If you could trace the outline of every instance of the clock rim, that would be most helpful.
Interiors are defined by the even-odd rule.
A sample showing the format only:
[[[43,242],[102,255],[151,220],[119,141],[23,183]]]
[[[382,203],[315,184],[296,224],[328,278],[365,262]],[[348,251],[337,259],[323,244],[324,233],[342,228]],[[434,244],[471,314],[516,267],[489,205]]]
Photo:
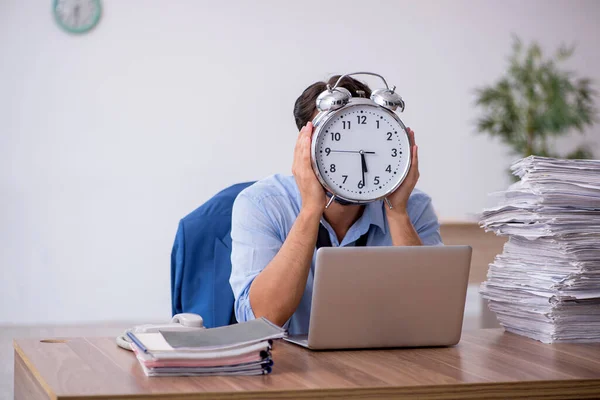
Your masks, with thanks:
[[[97,6],[97,11],[94,16],[92,20],[88,25],[78,28],[72,28],[67,25],[60,19],[56,10],[59,0],[53,0],[52,6],[52,10],[54,18],[57,24],[64,30],[69,33],[79,34],[86,33],[90,31],[97,25],[103,12],[101,0],[92,0]]]
[[[384,199],[396,190],[404,181],[410,170],[412,163],[412,152],[411,150],[406,168],[395,185],[381,196],[373,199],[365,200],[359,200],[350,198],[337,194],[325,181],[320,171],[316,161],[317,157],[316,155],[318,139],[324,133],[323,128],[329,121],[340,113],[353,106],[363,105],[373,107],[379,110],[383,110],[400,124],[410,146],[410,139],[407,132],[406,127],[402,121],[396,113],[376,103],[369,99],[363,98],[351,98],[347,104],[335,110],[323,111],[319,112],[312,122],[314,127],[311,148],[311,163],[314,173],[321,184],[329,194],[352,204],[367,204]]]

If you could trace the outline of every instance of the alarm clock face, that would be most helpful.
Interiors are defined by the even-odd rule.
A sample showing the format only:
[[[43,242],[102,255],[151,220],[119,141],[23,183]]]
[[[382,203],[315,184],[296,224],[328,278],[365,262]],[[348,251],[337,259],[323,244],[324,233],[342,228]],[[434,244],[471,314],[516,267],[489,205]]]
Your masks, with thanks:
[[[352,98],[346,107],[316,118],[312,145],[313,165],[317,176],[325,188],[331,193],[345,200],[357,203],[365,203],[382,198],[390,194],[399,186],[406,176],[410,167],[410,145],[405,126],[394,113],[374,104],[370,100],[359,98]]]
[[[98,22],[101,14],[101,5],[100,0],[54,0],[53,10],[57,23],[65,30],[72,33],[83,33],[88,31],[94,27]]]

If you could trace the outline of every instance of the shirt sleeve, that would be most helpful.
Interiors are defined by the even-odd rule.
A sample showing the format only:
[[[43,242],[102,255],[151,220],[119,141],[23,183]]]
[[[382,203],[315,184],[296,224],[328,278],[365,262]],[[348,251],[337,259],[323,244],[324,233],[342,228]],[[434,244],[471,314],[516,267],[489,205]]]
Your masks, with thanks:
[[[263,203],[265,199],[260,202],[250,197],[242,192],[235,200],[232,212],[232,228],[231,232],[232,242],[232,250],[231,257],[232,269],[230,279],[230,283],[235,299],[234,308],[236,319],[240,322],[251,320],[255,318],[249,299],[249,289],[254,279],[268,264],[275,256],[283,244],[283,240],[280,235],[273,217],[266,210]]]
[[[442,239],[440,233],[440,225],[437,216],[433,207],[431,198],[426,194],[419,191],[412,196],[408,201],[412,200],[412,205],[411,220],[416,231],[424,245],[443,245]]]

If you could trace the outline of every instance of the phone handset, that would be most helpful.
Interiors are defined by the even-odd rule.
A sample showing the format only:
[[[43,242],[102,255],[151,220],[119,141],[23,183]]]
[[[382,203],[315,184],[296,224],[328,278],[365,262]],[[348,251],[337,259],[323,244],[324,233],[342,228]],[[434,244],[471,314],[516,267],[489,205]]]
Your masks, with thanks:
[[[170,323],[162,324],[147,324],[136,326],[126,331],[115,339],[118,346],[127,350],[132,350],[131,345],[131,341],[127,335],[127,332],[138,333],[152,333],[161,331],[191,331],[199,329],[205,329],[201,315],[190,313],[183,313],[173,316]]]
[[[192,313],[181,313],[173,316],[172,321],[171,319],[171,324],[179,324],[183,326],[197,328],[204,328],[203,323],[203,319],[200,315]]]

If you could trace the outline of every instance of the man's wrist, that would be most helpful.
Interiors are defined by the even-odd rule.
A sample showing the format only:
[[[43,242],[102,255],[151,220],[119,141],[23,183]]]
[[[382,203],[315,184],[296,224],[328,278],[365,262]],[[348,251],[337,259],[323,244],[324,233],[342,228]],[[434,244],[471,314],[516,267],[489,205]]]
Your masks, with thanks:
[[[322,206],[310,206],[308,205],[304,206],[304,204],[301,208],[299,217],[300,216],[308,220],[315,220],[320,221],[324,211],[324,207]]]
[[[391,210],[387,209],[386,211],[388,223],[392,239],[392,244],[395,246],[411,246],[422,245],[421,239],[415,229],[406,209],[404,208],[395,207]]]
[[[395,207],[391,209],[386,209],[386,215],[388,219],[389,222],[393,222],[402,223],[409,222],[410,224],[410,218],[406,209],[407,208],[401,207]]]

